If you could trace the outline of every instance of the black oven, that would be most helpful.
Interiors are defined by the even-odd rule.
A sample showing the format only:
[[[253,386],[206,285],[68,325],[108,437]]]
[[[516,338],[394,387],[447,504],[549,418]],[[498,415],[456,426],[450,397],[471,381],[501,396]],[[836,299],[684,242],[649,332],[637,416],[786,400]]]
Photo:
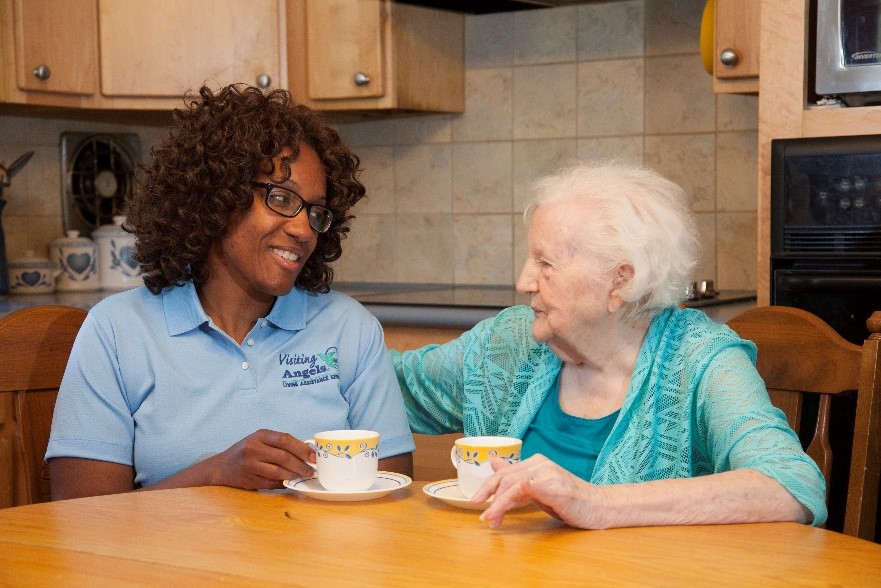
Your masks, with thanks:
[[[804,308],[823,318],[848,340],[861,344],[869,333],[865,323],[873,310],[881,309],[881,135],[772,140],[771,215],[771,303]]]
[[[848,137],[781,139],[772,141],[770,295],[771,304],[802,308],[820,316],[847,340],[861,344],[868,335],[866,320],[874,310],[881,310],[881,134]],[[852,396],[833,400],[830,443],[835,457],[829,491],[830,512],[828,528],[839,531],[843,523],[843,505],[847,485],[855,401]],[[814,431],[806,426],[799,433],[804,444],[808,442]],[[881,510],[879,506],[876,539],[881,538]],[[809,404],[804,407],[808,415],[815,413],[817,406]]]

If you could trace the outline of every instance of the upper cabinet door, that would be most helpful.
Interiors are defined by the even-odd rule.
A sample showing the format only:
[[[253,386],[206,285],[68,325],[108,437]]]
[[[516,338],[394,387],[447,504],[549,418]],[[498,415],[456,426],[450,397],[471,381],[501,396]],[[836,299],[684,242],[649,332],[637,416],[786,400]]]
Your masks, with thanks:
[[[383,27],[388,25],[388,15],[383,12],[389,7],[378,0],[306,0],[306,20],[308,88],[308,95],[312,100],[380,96],[384,95],[383,48]]]
[[[286,0],[287,72],[290,91],[297,101],[317,109],[343,112],[384,111],[462,112],[464,108],[464,14],[389,0]]]
[[[39,91],[80,95],[91,95],[96,92],[98,76],[98,62],[96,0],[14,0],[16,72],[17,87],[24,91]]]
[[[715,53],[714,74],[717,79],[759,78],[760,10],[760,0],[715,0]]]
[[[98,0],[102,94],[112,97],[176,97],[197,90],[203,83],[215,88],[231,83],[245,83],[266,89],[280,87],[280,31],[278,0]]]

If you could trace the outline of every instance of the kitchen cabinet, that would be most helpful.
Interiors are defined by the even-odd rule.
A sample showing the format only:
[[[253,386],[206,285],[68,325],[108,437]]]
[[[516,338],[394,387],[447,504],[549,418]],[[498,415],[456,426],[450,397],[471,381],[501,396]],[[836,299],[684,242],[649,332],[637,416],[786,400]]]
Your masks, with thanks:
[[[707,0],[715,5],[715,13],[713,45],[713,59],[714,91],[718,93],[758,93],[759,79],[760,14],[760,0]]]
[[[156,0],[98,0],[98,13],[100,48],[101,93],[108,98],[166,97],[179,98],[186,90],[197,90],[204,82],[213,87],[242,82],[265,88],[278,87],[281,80],[279,0]]]
[[[298,101],[317,109],[335,111],[411,110],[415,111],[460,112],[464,111],[464,18],[462,14],[381,0],[287,0],[287,46],[290,90]]]
[[[287,74],[284,62],[284,0],[150,0],[0,0],[0,46],[3,50],[3,72],[15,72],[15,79],[0,73],[0,101],[16,104],[34,104],[101,109],[166,110],[182,106],[182,97],[206,83],[214,88],[238,81],[269,89],[287,86]]]
[[[0,50],[2,54],[2,71],[7,73],[0,75],[0,100],[8,102],[65,106],[79,106],[96,94],[98,87],[98,61],[96,0],[3,0],[0,4]]]

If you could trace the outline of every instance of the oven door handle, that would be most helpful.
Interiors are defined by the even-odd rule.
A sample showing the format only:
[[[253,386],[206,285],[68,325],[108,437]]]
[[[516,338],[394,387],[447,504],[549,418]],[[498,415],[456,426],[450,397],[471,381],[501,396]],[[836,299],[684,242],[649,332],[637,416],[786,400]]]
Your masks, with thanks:
[[[778,289],[788,291],[807,291],[847,289],[855,292],[871,290],[877,291],[881,286],[881,275],[873,276],[849,276],[785,275],[778,275],[776,280]]]

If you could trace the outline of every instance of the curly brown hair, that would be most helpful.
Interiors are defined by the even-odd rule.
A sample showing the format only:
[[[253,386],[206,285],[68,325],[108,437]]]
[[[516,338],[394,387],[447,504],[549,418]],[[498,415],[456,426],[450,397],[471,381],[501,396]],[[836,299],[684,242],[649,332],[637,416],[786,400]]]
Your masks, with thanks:
[[[333,212],[333,222],[328,232],[318,235],[317,247],[304,266],[296,281],[296,287],[312,292],[327,292],[334,276],[329,264],[341,256],[341,243],[353,217],[347,213],[365,195],[365,188],[356,178],[360,162],[319,114],[305,106],[295,104],[287,91],[277,90],[267,93],[250,86],[234,84],[215,92],[204,86],[199,91],[200,98],[189,101],[186,107],[174,111],[172,129],[168,137],[151,150],[151,162],[143,168],[142,188],[129,198],[126,228],[136,236],[136,259],[141,265],[145,285],[154,294],[191,280],[199,287],[208,280],[207,257],[212,245],[226,233],[231,215],[250,209],[254,201],[252,182],[261,173],[272,172],[272,159],[287,147],[293,148],[293,157],[283,160],[284,166],[297,159],[302,143],[314,148],[327,176],[327,207]]]

